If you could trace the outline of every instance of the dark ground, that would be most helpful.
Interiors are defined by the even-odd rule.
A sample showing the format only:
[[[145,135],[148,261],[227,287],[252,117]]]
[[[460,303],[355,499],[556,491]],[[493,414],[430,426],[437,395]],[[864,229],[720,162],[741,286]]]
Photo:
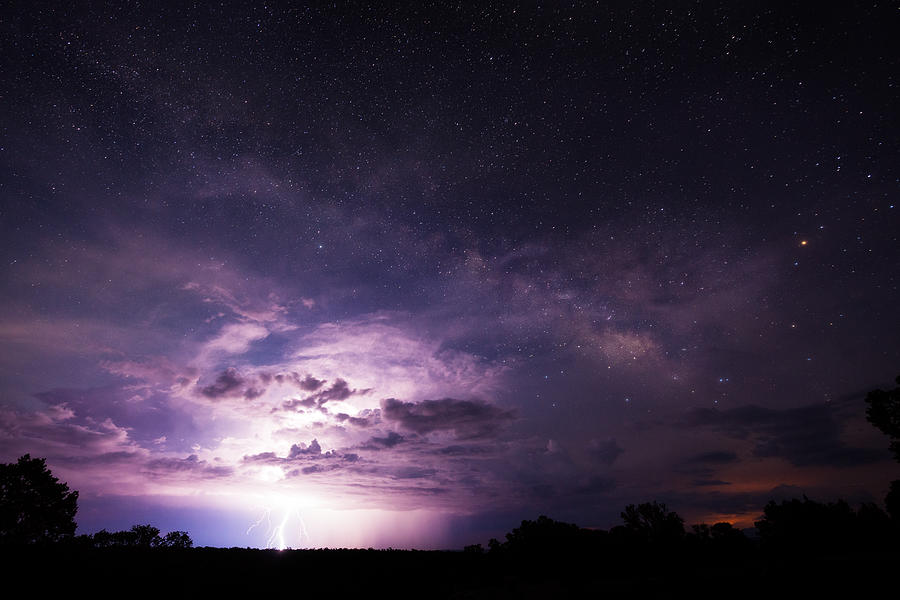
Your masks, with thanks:
[[[106,549],[42,548],[5,549],[2,558],[4,586],[8,592],[21,588],[18,597],[82,594],[105,597],[163,596],[168,597],[259,596],[269,594],[291,597],[490,598],[629,597],[654,598],[705,597],[734,598],[839,598],[892,597],[900,553],[839,555],[810,559],[756,555],[737,561],[692,555],[615,557],[598,555],[514,557],[455,552],[380,550],[270,550],[199,548],[182,550],[110,548]]]

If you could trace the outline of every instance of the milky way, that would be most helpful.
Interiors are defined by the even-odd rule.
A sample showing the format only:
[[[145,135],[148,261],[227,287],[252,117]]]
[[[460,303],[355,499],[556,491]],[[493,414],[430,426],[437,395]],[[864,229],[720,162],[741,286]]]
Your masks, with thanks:
[[[879,502],[896,472],[884,437],[865,421],[865,393],[900,374],[896,24],[891,6],[729,7],[701,3],[677,8],[574,6],[475,8],[438,6],[307,8],[252,6],[81,8],[41,2],[2,8],[0,139],[0,461],[38,455],[80,495],[77,519],[82,532],[146,522],[191,532],[198,545],[271,546],[271,533],[250,526],[278,511],[300,515],[280,545],[457,547],[499,535],[521,520],[543,514],[585,526],[610,527],[627,503],[661,500],[692,522],[726,520],[748,527],[768,499],[794,496]]]

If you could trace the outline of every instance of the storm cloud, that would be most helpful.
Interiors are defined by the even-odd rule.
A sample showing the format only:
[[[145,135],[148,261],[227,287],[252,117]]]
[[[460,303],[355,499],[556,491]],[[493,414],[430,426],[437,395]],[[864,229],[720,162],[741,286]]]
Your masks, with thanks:
[[[876,449],[855,447],[844,441],[842,437],[842,427],[835,408],[824,403],[780,410],[754,405],[741,406],[730,409],[700,408],[690,411],[686,420],[687,427],[705,427],[720,431],[731,437],[753,442],[753,456],[781,458],[796,466],[826,465],[839,466],[853,466],[881,461],[887,458],[885,453]],[[713,462],[728,462],[735,460],[727,453],[709,453],[693,458]]]
[[[204,396],[211,399],[217,399],[225,397],[231,397],[243,395],[243,387],[246,381],[234,367],[229,367],[216,378],[215,382],[200,389],[200,393]]]
[[[479,400],[460,400],[449,398],[434,400],[427,400],[418,403],[404,402],[393,398],[389,398],[381,401],[382,413],[385,420],[395,422],[403,428],[421,434],[444,431],[452,431],[459,439],[470,439],[486,437],[494,433],[503,425],[513,419],[513,413]]]

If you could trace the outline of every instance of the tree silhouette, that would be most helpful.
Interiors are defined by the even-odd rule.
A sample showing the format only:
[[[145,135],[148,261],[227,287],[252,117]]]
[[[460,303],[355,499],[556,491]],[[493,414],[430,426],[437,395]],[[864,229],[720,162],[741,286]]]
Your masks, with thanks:
[[[865,400],[868,405],[866,413],[868,421],[891,438],[890,448],[894,455],[896,460],[900,461],[900,386],[891,390],[886,391],[879,389],[873,390],[868,393]],[[900,385],[900,375],[895,380]]]
[[[70,538],[74,535],[76,525],[74,518],[77,508],[78,491],[69,491],[67,484],[59,482],[48,469],[43,458],[32,458],[27,453],[14,463],[0,465],[0,544],[31,544],[45,542],[55,542]]]
[[[104,529],[92,534],[83,535],[78,537],[77,542],[87,547],[102,548],[116,547],[123,548],[193,548],[193,542],[188,533],[183,531],[171,531],[164,536],[160,536],[160,529],[151,525],[135,525],[129,530],[109,532]]]
[[[879,389],[868,392],[865,400],[868,405],[866,412],[867,420],[891,438],[890,448],[896,460],[900,461],[900,386],[891,390],[886,391]],[[895,521],[900,522],[900,480],[896,480],[891,483],[885,502],[887,511]],[[900,375],[894,380],[900,385]]]
[[[703,523],[692,526],[693,536],[700,542],[724,547],[743,546],[749,541],[741,530],[735,529],[731,523],[725,522],[718,522],[711,526],[707,524]]]
[[[639,539],[648,543],[669,545],[681,541],[685,534],[683,519],[674,512],[669,512],[665,504],[654,502],[636,505],[628,505],[621,514],[626,530]]]
[[[893,480],[890,485],[889,491],[885,499],[885,507],[889,515],[897,521],[900,521],[900,480]]]
[[[154,547],[158,545],[159,536],[160,530],[154,526],[148,525],[134,525],[131,529],[130,533],[132,534],[134,540],[132,545],[142,547]]]
[[[188,533],[183,531],[171,531],[161,538],[157,545],[160,547],[173,548],[190,548],[193,546],[193,542]]]
[[[807,554],[817,554],[825,552],[850,548],[856,540],[858,532],[857,514],[843,499],[833,503],[821,503],[810,500],[804,495],[803,500],[795,499],[778,503],[771,501],[765,506],[763,518],[755,523],[760,535],[764,547],[783,552],[803,552]]]
[[[582,535],[582,531],[577,525],[556,521],[542,515],[535,521],[523,520],[519,527],[506,534],[507,541],[504,545],[506,549],[514,552],[531,553],[556,553],[565,552],[577,546]]]

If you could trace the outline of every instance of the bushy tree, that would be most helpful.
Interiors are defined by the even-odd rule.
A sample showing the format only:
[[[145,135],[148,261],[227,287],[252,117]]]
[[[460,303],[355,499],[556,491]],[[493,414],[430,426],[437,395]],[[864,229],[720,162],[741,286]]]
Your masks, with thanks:
[[[464,552],[468,554],[475,554],[479,555],[484,554],[485,551],[482,545],[480,543],[478,544],[466,545],[464,548]]]
[[[888,513],[896,522],[900,522],[900,480],[893,480],[890,485],[889,491],[885,499],[885,507]]]
[[[133,545],[140,547],[155,547],[159,545],[160,536],[159,538],[160,530],[152,525],[134,525],[130,532],[133,538]]]
[[[507,541],[504,545],[505,548],[514,552],[537,553],[544,553],[565,552],[577,547],[583,537],[582,532],[578,525],[556,521],[542,515],[535,521],[523,520],[519,527],[506,534]]]
[[[727,522],[718,522],[711,526],[703,523],[692,526],[692,533],[687,535],[689,548],[710,554],[717,558],[722,557],[734,558],[735,556],[744,555],[752,549],[752,543],[741,530],[734,528],[732,524]]]
[[[72,537],[77,527],[74,517],[77,511],[78,491],[70,491],[66,483],[60,483],[47,467],[44,458],[32,458],[27,453],[14,463],[0,465],[0,544],[29,544],[61,541]]]
[[[763,518],[755,523],[760,535],[764,547],[781,551],[802,551],[808,553],[819,553],[838,550],[844,551],[853,543],[856,536],[857,527],[855,511],[843,500],[833,503],[821,503],[810,500],[804,495],[803,500],[794,499],[778,503],[771,501],[765,506]]]
[[[168,548],[180,548],[184,549],[193,547],[193,542],[188,533],[183,531],[171,531],[161,538],[158,546]]]
[[[900,461],[900,387],[886,391],[878,389],[869,392],[865,400],[868,405],[866,412],[868,421],[879,429],[891,439],[890,448],[896,460]],[[900,480],[896,480],[891,483],[889,491],[885,501],[886,509],[895,522],[900,522]],[[900,375],[894,380],[900,385]]]
[[[675,544],[682,540],[685,534],[683,519],[674,512],[669,511],[664,503],[654,502],[636,505],[628,505],[621,514],[625,529],[631,534],[641,540],[654,545],[670,545]]]
[[[116,547],[135,548],[191,548],[194,544],[188,533],[183,531],[171,531],[164,536],[160,536],[160,530],[152,525],[135,525],[129,530],[109,532],[104,529],[91,535],[79,536],[79,542],[89,547],[100,548]]]
[[[891,390],[886,391],[879,389],[868,392],[865,400],[868,405],[866,415],[869,422],[879,429],[891,439],[890,448],[896,459],[900,462],[900,386]],[[895,380],[900,385],[900,375]]]

